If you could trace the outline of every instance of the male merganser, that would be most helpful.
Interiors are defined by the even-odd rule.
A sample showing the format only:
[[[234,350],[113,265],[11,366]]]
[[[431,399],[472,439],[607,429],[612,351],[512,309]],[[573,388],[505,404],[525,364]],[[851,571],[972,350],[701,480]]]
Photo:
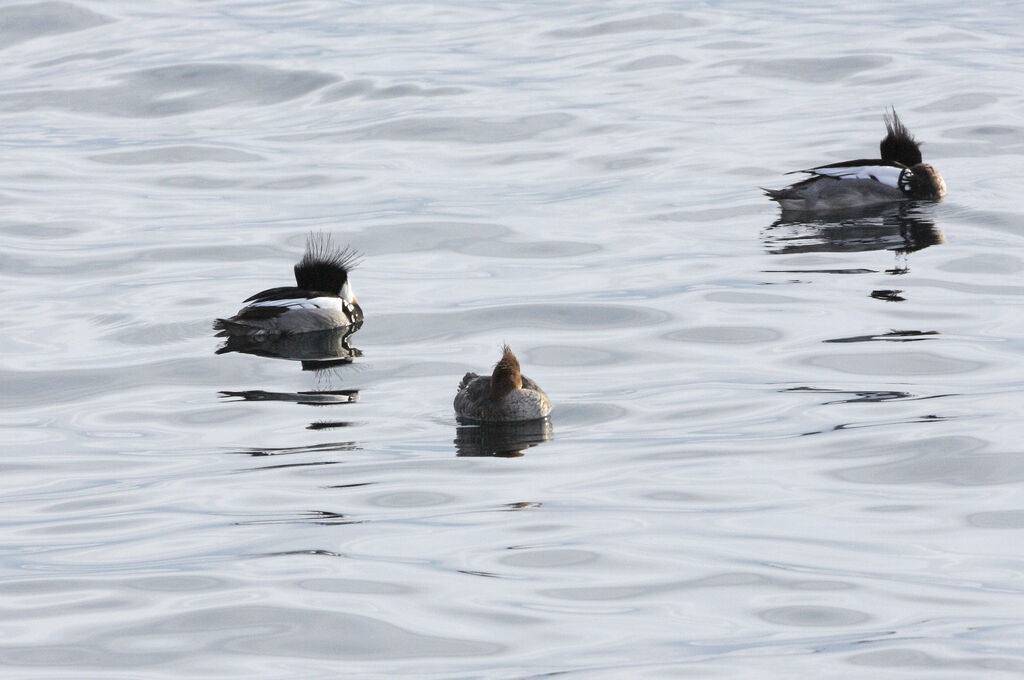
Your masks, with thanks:
[[[522,421],[547,417],[551,410],[551,405],[547,396],[533,380],[521,375],[519,362],[509,347],[505,344],[502,356],[490,376],[480,376],[471,372],[465,374],[460,383],[454,402],[455,413],[460,417],[479,421],[496,422]]]
[[[328,330],[362,322],[363,314],[348,279],[349,272],[356,265],[359,255],[349,247],[333,248],[329,234],[309,234],[305,254],[294,270],[297,286],[273,288],[259,292],[245,300],[249,304],[229,319],[217,319],[213,326],[219,336],[303,333]]]
[[[893,109],[891,115],[884,115],[887,134],[880,144],[881,159],[860,159],[831,164],[794,172],[808,173],[813,176],[781,190],[764,190],[767,196],[779,203],[783,210],[804,211],[838,210],[909,199],[939,200],[946,194],[946,188],[943,179],[933,167],[922,162],[920,145],[901,122]]]

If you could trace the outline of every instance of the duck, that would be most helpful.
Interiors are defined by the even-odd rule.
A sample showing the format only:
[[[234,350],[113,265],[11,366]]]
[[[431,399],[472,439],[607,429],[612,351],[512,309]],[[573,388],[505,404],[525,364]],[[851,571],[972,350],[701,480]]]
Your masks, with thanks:
[[[243,301],[248,304],[232,317],[218,319],[213,323],[218,337],[286,335],[330,330],[362,323],[363,312],[353,291],[349,275],[360,259],[360,254],[349,246],[338,248],[333,245],[330,235],[311,233],[307,238],[305,253],[302,258],[294,267],[296,286],[276,287],[261,291]]]
[[[769,198],[778,202],[784,211],[820,211],[853,209],[871,205],[907,200],[940,200],[946,195],[946,186],[942,177],[931,165],[923,163],[919,142],[914,138],[893,109],[883,117],[887,133],[880,143],[880,158],[851,160],[792,172],[786,174],[805,173],[812,176],[780,190],[762,189]]]
[[[515,422],[546,418],[551,413],[551,404],[548,397],[535,382],[521,374],[519,361],[506,343],[502,348],[502,355],[490,376],[482,376],[472,372],[466,373],[460,383],[454,401],[455,413],[462,419],[485,422]]]

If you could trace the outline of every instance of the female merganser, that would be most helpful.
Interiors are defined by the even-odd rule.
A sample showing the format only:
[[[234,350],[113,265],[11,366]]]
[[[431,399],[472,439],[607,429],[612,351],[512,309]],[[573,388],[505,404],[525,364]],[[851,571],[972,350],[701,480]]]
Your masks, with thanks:
[[[311,233],[307,239],[306,250],[302,259],[294,268],[297,287],[278,287],[262,291],[244,300],[249,304],[229,319],[217,319],[213,325],[219,336],[303,333],[328,330],[362,322],[363,314],[347,277],[358,261],[358,254],[349,247],[338,249],[333,247],[329,235]]]
[[[455,413],[460,417],[479,421],[496,422],[522,421],[547,417],[551,410],[551,405],[547,396],[536,383],[521,374],[519,362],[509,347],[505,344],[502,356],[490,376],[480,376],[472,372],[466,373],[460,383],[454,402]]]
[[[783,210],[806,211],[838,210],[909,199],[939,200],[946,194],[946,188],[943,179],[933,167],[922,162],[920,145],[901,122],[893,109],[891,115],[884,115],[887,134],[880,144],[881,159],[860,159],[831,164],[794,172],[808,173],[813,176],[781,190],[764,190],[769,197],[779,203]]]

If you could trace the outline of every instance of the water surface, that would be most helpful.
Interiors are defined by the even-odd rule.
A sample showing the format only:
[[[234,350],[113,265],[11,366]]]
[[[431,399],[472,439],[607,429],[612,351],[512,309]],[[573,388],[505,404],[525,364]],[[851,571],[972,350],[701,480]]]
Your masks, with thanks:
[[[99,1],[0,4],[2,159],[0,163],[0,407],[3,516],[0,549],[0,663],[15,677],[528,678],[557,674],[578,678],[1015,677],[1024,672],[1024,555],[1015,540],[1024,525],[1024,459],[1021,455],[1024,211],[1016,183],[1024,153],[1016,83],[1022,64],[1016,5],[900,7],[879,3],[792,8],[757,1],[696,7],[645,3],[370,4],[222,2],[135,6]],[[366,255],[352,279],[367,321],[353,336],[289,350],[302,361],[225,349],[210,327],[258,289],[287,284],[309,231],[326,230]],[[947,201],[830,219],[785,219],[757,188],[784,186],[786,170],[873,154],[892,104],[950,186]],[[450,402],[463,372],[488,370],[506,341],[556,404],[550,424],[505,433],[457,426]]]

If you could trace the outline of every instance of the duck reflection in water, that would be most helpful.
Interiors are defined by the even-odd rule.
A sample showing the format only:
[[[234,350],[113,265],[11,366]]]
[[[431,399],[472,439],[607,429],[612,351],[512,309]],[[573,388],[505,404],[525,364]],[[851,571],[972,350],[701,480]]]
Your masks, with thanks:
[[[352,363],[353,359],[362,355],[361,351],[352,345],[352,335],[362,326],[361,322],[353,325],[335,329],[297,334],[257,335],[240,335],[228,336],[224,344],[216,350],[216,354],[236,352],[271,358],[276,358],[302,362],[302,370],[315,370]]]
[[[466,456],[517,457],[522,456],[525,449],[553,440],[553,428],[550,419],[546,418],[519,422],[460,424],[456,430],[455,444],[457,456]]]
[[[291,392],[273,392],[261,390],[230,391],[224,390],[219,392],[220,396],[227,398],[236,398],[246,401],[279,401],[294,402],[299,404],[321,406],[352,403],[359,401],[359,390],[348,389],[346,390],[318,390]],[[327,429],[327,427],[346,427],[348,423],[339,424],[335,423],[322,424],[314,423],[307,429]]]
[[[353,363],[354,358],[362,355],[361,351],[352,345],[351,337],[362,324],[356,324],[344,328],[290,335],[254,335],[229,336],[224,344],[216,350],[217,354],[236,352],[257,356],[297,361],[301,363],[302,370],[314,372],[319,388],[315,390],[294,392],[270,392],[262,390],[220,391],[221,396],[238,398],[249,401],[288,401],[310,405],[329,405],[355,402],[359,400],[359,390],[347,389],[329,389],[337,374],[336,368]]]
[[[790,254],[824,252],[855,252],[881,250],[896,252],[897,264],[889,273],[903,273],[907,271],[906,254],[946,242],[945,238],[929,215],[931,207],[906,203],[900,203],[818,215],[786,211],[761,234],[767,250],[773,254]]]

